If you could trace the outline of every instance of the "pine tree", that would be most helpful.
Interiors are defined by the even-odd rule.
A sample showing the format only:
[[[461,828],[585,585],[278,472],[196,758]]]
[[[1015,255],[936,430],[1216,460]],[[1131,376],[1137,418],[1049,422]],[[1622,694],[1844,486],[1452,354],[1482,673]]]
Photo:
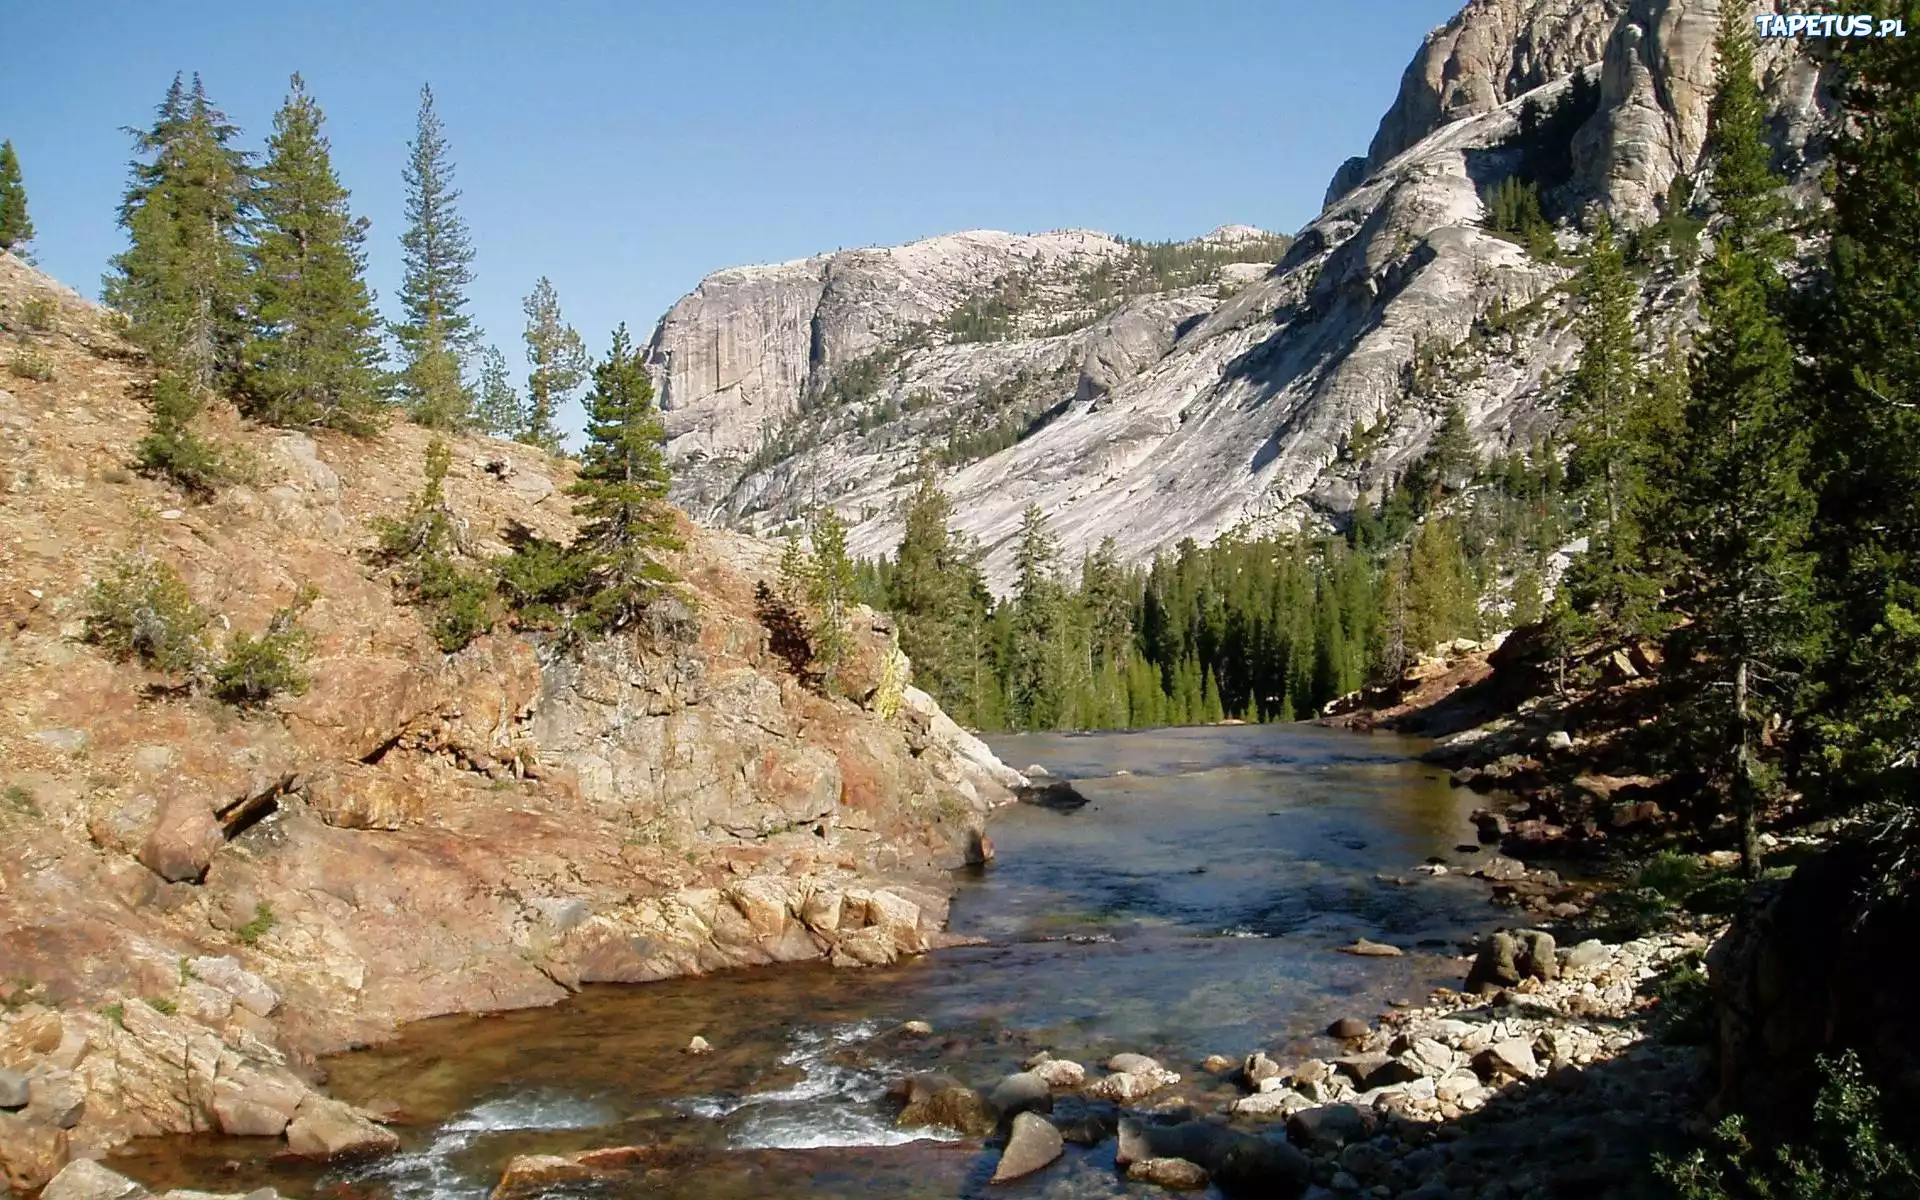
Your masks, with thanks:
[[[582,617],[588,630],[604,633],[631,625],[660,586],[673,578],[656,557],[659,551],[678,548],[674,517],[666,502],[669,477],[664,455],[665,429],[654,403],[651,384],[623,324],[615,330],[608,358],[593,369],[593,385],[587,397],[587,439],[578,479],[567,490],[576,499],[574,513],[585,521],[572,549],[588,582]]]
[[[1820,789],[1831,804],[1890,804],[1899,836],[1880,843],[1898,854],[1910,854],[1914,841],[1913,797],[1920,796],[1920,339],[1920,205],[1920,38],[1903,39],[1847,40],[1838,61],[1848,76],[1849,131],[1836,140],[1827,288],[1812,307],[1806,340],[1816,359],[1814,468],[1820,494],[1813,543],[1819,548],[1819,598],[1832,626],[1824,631],[1817,716],[1821,727]],[[1913,19],[1912,4],[1874,6]]]
[[[560,404],[567,399],[586,377],[588,357],[580,335],[563,321],[556,292],[548,279],[541,277],[522,305],[528,321],[524,334],[530,371],[527,382],[527,407],[518,440],[556,453],[561,445],[555,418]]]
[[[886,606],[899,620],[901,648],[913,662],[916,681],[960,722],[975,720],[987,667],[981,647],[986,603],[976,555],[950,528],[953,505],[930,474],[924,475],[903,509],[903,534],[886,587]]]
[[[219,448],[194,428],[203,406],[197,389],[180,374],[164,371],[153,384],[149,432],[135,448],[135,461],[144,472],[169,478],[197,497],[207,498],[232,477],[232,470]]]
[[[1456,489],[1471,481],[1479,466],[1463,409],[1457,401],[1449,400],[1445,405],[1443,417],[1425,457],[1431,460],[1434,480],[1443,489]]]
[[[195,389],[206,390],[237,371],[246,331],[242,313],[246,291],[246,260],[241,241],[252,207],[252,177],[248,156],[230,145],[239,132],[209,101],[198,75],[188,89],[177,75],[150,130],[133,132],[137,155],[118,217],[132,244],[114,260],[104,288],[104,300],[129,318],[131,337],[165,368],[177,371]]]
[[[830,506],[823,506],[809,522],[809,540],[813,550],[807,578],[807,599],[814,618],[810,631],[815,663],[819,664],[822,688],[826,695],[838,694],[839,674],[853,648],[848,618],[855,588],[855,571],[847,550],[847,525]]]
[[[383,404],[379,322],[364,278],[366,219],[351,216],[347,192],[333,170],[321,111],[297,73],[277,115],[256,191],[258,218],[250,249],[253,335],[246,348],[243,386],[245,411],[271,424],[330,427],[364,435],[376,431]]]
[[[0,140],[0,251],[23,254],[27,243],[34,237],[34,228],[28,212],[27,200],[18,159],[12,142]]]
[[[1575,447],[1572,464],[1577,485],[1587,504],[1590,546],[1569,575],[1577,602],[1615,632],[1633,634],[1651,628],[1660,582],[1644,570],[1642,515],[1646,510],[1647,467],[1652,442],[1646,391],[1635,348],[1634,311],[1638,292],[1627,271],[1608,218],[1600,217],[1582,277],[1581,354],[1564,398]]]
[[[1740,831],[1743,870],[1750,879],[1759,871],[1758,812],[1765,801],[1760,732],[1786,710],[1794,689],[1806,621],[1810,566],[1806,543],[1813,502],[1803,480],[1808,427],[1796,397],[1793,351],[1778,309],[1784,289],[1773,258],[1781,245],[1766,227],[1773,190],[1783,182],[1771,171],[1763,138],[1766,109],[1753,74],[1752,31],[1743,13],[1728,8],[1719,31],[1717,92],[1710,110],[1708,147],[1714,166],[1710,195],[1721,216],[1712,255],[1701,271],[1701,312],[1705,325],[1690,372],[1691,383],[1678,450],[1670,521],[1679,567],[1671,601],[1690,620],[1672,631],[1666,661],[1674,666],[1664,679],[1684,697],[1686,755],[1714,785],[1728,788]]]
[[[475,424],[483,431],[497,437],[519,438],[524,428],[524,415],[519,397],[511,382],[505,357],[497,347],[489,346],[482,352],[478,393],[474,415]]]
[[[430,86],[422,88],[415,140],[409,144],[410,158],[403,172],[408,227],[403,236],[403,278],[399,296],[406,319],[391,328],[401,350],[400,390],[415,421],[434,428],[458,428],[467,421],[471,404],[462,375],[462,364],[475,338],[471,318],[466,312],[474,253],[465,224],[456,208],[460,193],[452,186],[453,167]]]
[[[1012,720],[1022,729],[1051,729],[1059,718],[1063,698],[1058,679],[1055,643],[1062,626],[1062,599],[1056,574],[1058,549],[1039,506],[1030,504],[1023,515],[1016,558],[1016,577],[1012,631],[1014,663],[1009,689]]]

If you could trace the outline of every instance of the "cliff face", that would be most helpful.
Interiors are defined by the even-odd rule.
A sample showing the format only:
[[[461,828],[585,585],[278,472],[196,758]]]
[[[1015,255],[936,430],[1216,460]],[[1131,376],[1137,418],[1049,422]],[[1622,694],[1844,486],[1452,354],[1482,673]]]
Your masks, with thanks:
[[[813,345],[873,345],[861,389],[833,391],[845,360],[817,358],[804,370],[786,350],[735,365],[739,377],[800,378],[830,401],[790,419],[753,452],[718,458],[680,423],[673,452],[689,464],[681,494],[696,513],[748,529],[775,528],[823,502],[855,522],[853,545],[862,554],[890,553],[900,534],[894,511],[918,464],[934,458],[956,503],[958,525],[987,545],[990,578],[1005,585],[1021,510],[1037,503],[1053,522],[1069,561],[1110,534],[1136,560],[1189,536],[1203,542],[1231,529],[1335,525],[1422,450],[1450,401],[1460,404],[1483,453],[1525,446],[1553,423],[1553,396],[1578,348],[1563,287],[1572,270],[1538,261],[1485,229],[1484,193],[1519,167],[1518,120],[1527,100],[1551,106],[1580,71],[1597,84],[1598,104],[1572,138],[1572,178],[1553,199],[1572,214],[1598,200],[1630,226],[1658,217],[1675,177],[1700,171],[1718,0],[1474,0],[1419,49],[1367,155],[1341,168],[1323,212],[1265,265],[1252,253],[1200,284],[1137,289],[1122,304],[1089,310],[1069,284],[1029,289],[1018,319],[991,340],[963,342],[937,328],[885,335],[886,319],[869,312],[855,336],[835,333],[837,318],[816,308]],[[1784,166],[1805,180],[1831,116],[1815,67],[1788,44],[1769,44],[1760,56]],[[728,325],[745,322],[722,275],[674,307],[655,342],[718,342]],[[1645,283],[1644,308],[1661,324],[1687,319],[1691,276],[1658,270]],[[764,430],[757,409],[715,388],[698,400],[699,421]],[[964,436],[1008,412],[993,438]],[[928,291],[911,320],[939,308]]]
[[[656,604],[644,636],[608,642],[575,659],[505,631],[446,656],[366,557],[372,517],[398,512],[420,481],[426,435],[402,425],[371,441],[256,429],[216,413],[220,436],[250,453],[253,479],[200,506],[126,468],[145,423],[144,370],[95,308],[0,254],[0,305],[7,355],[33,353],[54,368],[51,381],[8,377],[0,396],[0,832],[0,1068],[29,1075],[36,1095],[73,1097],[0,1114],[0,1164],[18,1188],[38,1186],[55,1160],[147,1133],[212,1129],[306,1139],[314,1128],[380,1133],[312,1092],[303,1063],[426,1016],[550,1003],[586,981],[640,981],[737,965],[825,957],[844,964],[880,963],[942,942],[946,870],[985,855],[984,814],[1022,781],[901,679],[884,621],[863,611],[848,679],[857,700],[828,701],[802,689],[768,649],[752,590],[773,566],[764,543],[686,525],[675,598]],[[315,636],[310,690],[253,716],[168,691],[137,667],[111,661],[83,639],[88,588],[129,551],[175,566],[217,629],[255,631],[305,583],[320,591],[304,622]],[[511,523],[557,538],[569,535],[568,464],[485,439],[457,439],[447,495],[476,548],[498,552]],[[33,300],[55,304],[50,328],[22,328]]]

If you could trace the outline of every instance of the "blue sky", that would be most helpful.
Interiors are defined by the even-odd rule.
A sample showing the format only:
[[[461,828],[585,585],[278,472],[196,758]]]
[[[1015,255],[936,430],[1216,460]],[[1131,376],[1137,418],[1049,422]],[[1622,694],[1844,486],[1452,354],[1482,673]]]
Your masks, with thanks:
[[[131,147],[121,127],[146,124],[175,71],[202,72],[210,94],[258,147],[296,69],[326,110],[336,167],[371,227],[369,274],[387,312],[398,282],[402,163],[422,82],[434,85],[477,251],[474,315],[521,374],[520,300],[542,273],[554,280],[567,315],[598,353],[620,320],[643,340],[662,311],[712,269],[970,229],[1094,228],[1145,239],[1187,238],[1232,221],[1291,232],[1316,214],[1327,179],[1343,157],[1363,151],[1423,33],[1451,16],[1460,0],[1141,0],[939,0],[663,3],[340,0],[305,6],[140,0],[76,3],[0,0],[11,55],[0,77],[0,131],[20,152],[42,268],[91,297],[122,238],[113,218]]]

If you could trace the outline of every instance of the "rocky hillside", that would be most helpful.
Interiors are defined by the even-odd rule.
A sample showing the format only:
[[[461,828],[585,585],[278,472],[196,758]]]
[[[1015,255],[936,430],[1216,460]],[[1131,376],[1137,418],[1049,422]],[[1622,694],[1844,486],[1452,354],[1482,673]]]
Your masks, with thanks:
[[[838,964],[882,963],[943,941],[944,870],[985,856],[984,814],[1023,781],[910,687],[880,620],[862,609],[848,701],[808,693],[769,651],[752,590],[770,568],[766,544],[686,525],[675,598],[656,604],[647,634],[565,657],[535,638],[502,631],[447,656],[367,555],[373,517],[397,513],[420,484],[427,435],[403,424],[372,440],[260,429],[216,413],[216,434],[245,452],[250,480],[201,505],[128,469],[150,377],[98,308],[0,254],[0,486],[0,1029],[0,1165],[15,1188],[37,1188],[62,1161],[143,1133],[198,1130],[281,1137],[308,1155],[384,1141],[385,1132],[313,1091],[312,1056],[380,1038],[402,1020],[551,1003],[587,981],[641,981],[744,964],[829,957]],[[319,591],[304,620],[314,637],[308,690],[253,713],[189,695],[88,643],[85,619],[91,585],[135,553],[172,565],[213,620],[215,642],[258,630],[304,585]],[[448,496],[476,552],[498,551],[514,525],[557,538],[570,532],[567,463],[477,437],[456,442]]]
[[[1635,227],[1664,214],[1674,182],[1700,167],[1718,0],[1474,0],[1419,49],[1367,155],[1341,167],[1324,209],[1271,268],[1229,264],[1203,284],[1164,288],[1136,274],[1137,290],[1112,309],[1073,308],[1050,281],[1119,256],[1118,243],[1095,235],[960,235],[901,248],[720,273],[678,304],[660,324],[653,358],[665,381],[685,499],[695,512],[753,529],[782,523],[813,503],[831,502],[855,522],[854,547],[864,555],[890,551],[899,536],[892,509],[916,462],[935,459],[956,502],[959,524],[989,547],[989,575],[1004,584],[1021,510],[1038,503],[1062,536],[1068,562],[1109,535],[1134,559],[1189,536],[1204,541],[1230,529],[1335,524],[1422,451],[1450,401],[1460,404],[1483,451],[1523,448],[1551,422],[1552,396],[1577,350],[1564,288],[1573,271],[1488,230],[1487,192],[1521,167],[1523,109],[1552,109],[1582,80],[1570,134],[1559,143],[1567,177],[1542,193],[1573,248],[1578,216],[1595,200]],[[1827,112],[1816,68],[1782,44],[1761,57],[1784,161],[1800,173],[1817,157]],[[1645,304],[1658,321],[1684,319],[1691,281],[1683,269],[1649,274]],[[988,246],[1023,249],[1037,283],[1008,290],[1004,256],[983,267]],[[974,315],[1016,309],[981,342]],[[845,303],[834,297],[839,271],[853,275]]]

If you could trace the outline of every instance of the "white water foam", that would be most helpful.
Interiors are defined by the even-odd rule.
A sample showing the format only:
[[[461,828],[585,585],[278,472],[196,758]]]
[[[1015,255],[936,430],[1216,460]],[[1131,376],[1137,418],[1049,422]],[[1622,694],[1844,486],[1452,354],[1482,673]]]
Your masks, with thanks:
[[[956,1135],[934,1130],[899,1130],[888,1124],[876,1107],[893,1073],[886,1062],[861,1067],[831,1060],[837,1050],[869,1040],[878,1032],[878,1023],[867,1021],[817,1030],[797,1030],[779,1064],[799,1069],[800,1079],[783,1088],[740,1096],[695,1098],[679,1105],[685,1112],[711,1119],[732,1121],[729,1143],[741,1149],[804,1149],[900,1145],[919,1140],[948,1140]]]
[[[463,1177],[451,1166],[450,1159],[487,1135],[504,1132],[592,1128],[609,1123],[614,1117],[605,1107],[571,1097],[546,1093],[530,1093],[484,1102],[448,1120],[437,1130],[431,1142],[418,1150],[398,1154],[362,1169],[354,1179],[385,1182],[395,1200],[472,1200],[490,1195],[490,1185]]]

